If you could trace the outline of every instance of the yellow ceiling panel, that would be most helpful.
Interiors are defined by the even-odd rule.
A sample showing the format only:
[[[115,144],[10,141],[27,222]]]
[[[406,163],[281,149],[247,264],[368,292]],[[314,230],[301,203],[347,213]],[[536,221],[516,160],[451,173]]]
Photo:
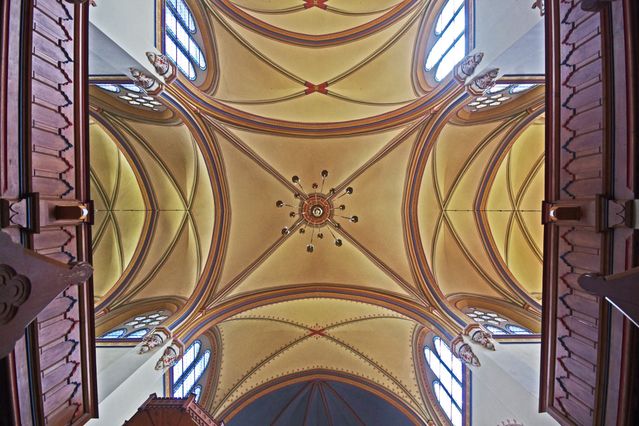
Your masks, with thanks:
[[[525,130],[515,142],[510,152],[510,179],[514,193],[519,193],[523,185],[528,179],[530,173],[544,156],[545,142],[545,125],[533,123],[525,129]]]
[[[294,12],[278,14],[254,12],[259,8],[247,9],[246,11],[256,18],[282,29],[288,31],[314,35],[321,34],[328,34],[347,30],[356,26],[364,24],[380,16],[384,12],[362,15],[346,15],[334,13],[316,7],[306,9],[298,9]],[[295,5],[300,6],[302,2],[300,1]]]
[[[233,281],[240,272],[256,259],[281,236],[281,228],[292,222],[285,209],[277,209],[275,205],[276,199],[283,199],[292,202],[292,196],[287,188],[237,149],[222,135],[216,132],[216,138],[221,149],[226,173],[229,184],[230,210],[230,230],[226,257],[218,291]]]
[[[130,122],[127,127],[142,139],[134,138],[131,142],[138,152],[142,154],[143,162],[149,173],[165,181],[160,186],[154,177],[154,187],[160,187],[164,190],[176,192],[182,201],[182,208],[187,206],[193,190],[197,161],[199,155],[197,147],[185,125],[173,126],[167,126]],[[172,208],[179,208],[176,203]]]
[[[230,403],[251,389],[279,377],[297,372],[315,369],[325,369],[340,372],[345,372],[368,379],[385,387],[415,408],[415,404],[410,404],[410,396],[393,382],[383,370],[360,357],[346,346],[324,337],[309,337],[294,345],[274,359],[264,365],[250,376],[245,378],[245,382],[234,392],[224,404],[218,407],[217,414]]]
[[[372,53],[390,41],[404,26],[409,24],[417,15],[413,13],[402,18],[387,28],[356,41],[329,47],[311,48],[284,43],[277,41],[256,33],[227,18],[227,23],[241,38],[271,61],[304,81],[309,81],[316,84],[331,80],[354,67],[369,58]]]
[[[236,318],[251,318],[255,317],[272,318],[278,318],[308,327],[319,326],[323,327],[348,322],[361,317],[378,317],[383,316],[404,319],[409,319],[400,314],[381,307],[357,301],[337,299],[312,297],[296,300],[269,304],[258,308],[252,308],[233,317]]]
[[[310,228],[305,235],[297,233],[290,236],[277,250],[227,296],[232,297],[246,293],[299,284],[330,284],[373,289],[379,291],[410,297],[409,293],[399,284],[367,258],[360,250],[353,246],[351,242],[344,240],[342,247],[336,247],[328,231],[324,230],[324,239],[319,241],[314,237],[315,251],[311,254],[307,252],[306,247],[310,240]]]
[[[186,222],[179,231],[174,242],[169,245],[164,245],[165,250],[158,262],[150,273],[149,280],[144,282],[144,288],[139,291],[133,299],[138,300],[154,297],[175,296],[187,298],[191,294],[199,276],[199,249],[193,236],[191,229]],[[184,212],[161,212],[160,217],[172,216],[173,221],[177,222],[177,218],[186,216]]]
[[[336,138],[303,138],[283,137],[271,134],[251,132],[237,129],[230,130],[235,134],[269,164],[288,179],[295,175],[299,176],[305,189],[311,191],[310,185],[314,182],[321,184],[320,172],[325,169],[330,172],[325,184],[324,191],[340,184],[402,131],[403,127],[384,132],[360,136]]]
[[[457,293],[472,293],[490,297],[501,298],[500,293],[490,285],[486,278],[481,274],[481,270],[478,266],[473,264],[472,261],[459,245],[457,241],[452,234],[448,226],[444,226],[440,232],[431,266],[433,270],[439,288],[445,295],[449,295]],[[466,212],[467,215],[472,216],[472,212]]]
[[[539,248],[534,240],[530,240],[532,236],[527,234],[523,228],[521,222],[515,220],[508,243],[508,264],[509,268],[522,286],[526,289],[528,293],[541,293],[542,285],[542,262],[537,251]],[[537,216],[533,220],[538,221],[538,215],[534,215]]]
[[[410,77],[413,72],[413,56],[405,53],[412,50],[419,31],[419,21],[415,21],[407,31],[396,41],[377,57],[339,82],[330,86],[329,90],[333,90],[341,95],[358,101],[374,103],[394,103],[411,101],[418,97],[414,90],[412,81]]]
[[[382,114],[399,108],[395,105],[371,105],[347,101],[336,97],[315,92],[288,100],[275,103],[263,103],[245,104],[240,106],[234,105],[244,111],[263,117],[305,123],[314,123],[337,122],[354,120]],[[300,85],[301,89],[306,88]]]
[[[331,330],[328,334],[340,340],[372,360],[377,364],[383,366],[385,370],[402,384],[404,388],[418,402],[421,398],[414,367],[413,346],[414,332],[417,324],[409,320],[398,318],[380,318],[364,321],[358,321],[339,326]]]
[[[105,223],[99,243],[93,247],[93,254],[96,260],[94,262],[94,291],[95,297],[102,297],[112,286],[118,279],[122,272],[121,252],[119,245],[119,236],[116,232],[114,222],[110,220]]]
[[[443,128],[438,138],[434,148],[435,163],[437,183],[442,200],[446,199],[452,187],[459,175],[464,173],[464,168],[471,159],[472,154],[479,148],[477,147],[491,137],[491,132],[495,131],[501,123],[499,122],[491,122],[486,124],[474,125],[464,125],[464,126],[449,124]]]
[[[299,83],[283,75],[262,60],[241,43],[237,41],[233,35],[216,20],[212,19],[217,41],[217,54],[220,72],[215,97],[221,100],[235,101],[268,100],[290,95],[303,88]]]
[[[118,171],[120,167],[120,153],[118,148],[112,138],[99,124],[96,123],[89,126],[90,138],[91,169],[95,178],[103,189],[106,196],[106,201],[111,201],[114,194],[118,178]],[[96,190],[91,193],[98,193]]]
[[[197,229],[196,236],[199,241],[200,253],[201,259],[206,259],[209,253],[212,240],[215,221],[215,208],[212,190],[210,180],[204,160],[198,151],[198,175],[193,198],[191,204],[190,215],[193,222],[193,226]]]
[[[353,194],[340,199],[347,207],[345,215],[358,215],[359,219],[358,223],[354,224],[344,220],[338,220],[345,230],[400,275],[408,283],[415,286],[404,241],[403,220],[402,214],[403,206],[404,188],[409,158],[418,133],[414,133],[379,161],[368,168],[365,172],[349,184],[355,189]]]
[[[233,3],[238,6],[245,8],[276,11],[300,6],[300,0],[234,0]]]
[[[222,346],[221,350],[223,354],[221,361],[219,373],[219,380],[217,384],[213,405],[217,407],[230,392],[248,375],[262,363],[274,356],[291,343],[307,334],[307,330],[279,321],[265,318],[253,319],[244,317],[231,319],[224,322],[217,327],[220,333]]]

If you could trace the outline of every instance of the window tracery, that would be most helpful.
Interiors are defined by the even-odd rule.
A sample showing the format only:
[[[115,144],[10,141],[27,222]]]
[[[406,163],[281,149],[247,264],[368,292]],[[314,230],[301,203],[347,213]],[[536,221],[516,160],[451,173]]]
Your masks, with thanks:
[[[171,369],[172,383],[171,389],[173,398],[183,398],[187,396],[191,393],[195,393],[197,401],[199,400],[202,389],[201,385],[197,385],[207,368],[210,361],[211,351],[208,349],[202,351],[202,345],[201,341],[197,340],[188,347],[183,356]]]
[[[100,337],[102,339],[116,339],[120,338],[126,334],[126,329],[124,328],[120,328],[118,329],[112,330]]]
[[[133,84],[110,84],[96,84],[97,87],[108,93],[119,100],[128,104],[145,110],[162,111],[166,109],[162,103],[154,98],[145,94],[140,88]]]
[[[197,31],[195,20],[184,0],[166,0],[165,4],[164,41],[164,53],[175,62],[178,68],[188,79],[193,80],[197,78],[197,69],[202,71],[206,70],[206,61],[203,53],[198,43],[193,36]]]
[[[495,84],[492,88],[488,89],[484,95],[476,98],[472,102],[468,104],[469,108],[473,111],[477,111],[486,108],[498,106],[517,97],[518,95],[528,91],[537,86],[537,84]]]
[[[141,339],[152,329],[163,323],[169,316],[169,312],[164,310],[158,310],[135,316],[114,329],[99,337],[99,339]]]
[[[464,407],[463,394],[464,383],[463,374],[463,366],[461,362],[452,352],[447,344],[440,337],[433,337],[433,350],[427,346],[424,349],[424,356],[429,366],[436,378],[432,384],[435,395],[442,409],[454,426],[461,426],[463,418],[463,405]]]
[[[534,333],[530,330],[521,326],[499,314],[483,309],[471,308],[465,309],[465,312],[468,316],[478,323],[482,325],[491,333],[495,335],[529,335]]]
[[[448,0],[441,10],[437,19],[433,35],[436,40],[432,46],[426,57],[425,70],[429,72],[434,72],[435,81],[439,82],[451,72],[456,64],[460,62],[466,55],[466,32],[467,24],[465,0]]]

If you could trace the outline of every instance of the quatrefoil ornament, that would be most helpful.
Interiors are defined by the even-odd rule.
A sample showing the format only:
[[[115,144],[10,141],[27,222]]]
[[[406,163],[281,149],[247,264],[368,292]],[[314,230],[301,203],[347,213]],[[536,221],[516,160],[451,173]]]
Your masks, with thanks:
[[[18,309],[29,297],[31,290],[31,283],[27,277],[17,274],[15,270],[8,265],[3,265],[0,265],[0,324],[3,325],[11,321],[17,313]]]

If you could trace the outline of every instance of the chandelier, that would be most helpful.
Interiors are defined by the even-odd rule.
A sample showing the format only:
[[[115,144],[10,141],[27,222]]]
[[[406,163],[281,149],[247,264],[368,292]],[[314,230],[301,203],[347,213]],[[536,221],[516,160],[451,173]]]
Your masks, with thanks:
[[[326,169],[321,171],[321,185],[312,183],[312,192],[306,193],[298,176],[293,176],[291,181],[299,188],[299,192],[294,192],[294,198],[300,201],[296,207],[279,199],[275,204],[277,208],[289,207],[294,210],[289,213],[289,217],[298,219],[293,225],[282,229],[282,235],[289,235],[295,228],[299,227],[299,234],[307,234],[307,227],[310,232],[310,240],[306,247],[307,253],[313,253],[315,249],[315,238],[321,241],[325,237],[324,233],[327,229],[334,241],[335,246],[341,247],[343,243],[342,239],[338,238],[331,228],[340,229],[341,225],[336,218],[345,219],[352,223],[357,223],[359,219],[357,215],[349,216],[337,214],[346,210],[346,204],[336,205],[339,199],[354,192],[353,187],[347,186],[341,194],[337,195],[336,191],[333,187],[324,194],[323,190],[329,173]]]

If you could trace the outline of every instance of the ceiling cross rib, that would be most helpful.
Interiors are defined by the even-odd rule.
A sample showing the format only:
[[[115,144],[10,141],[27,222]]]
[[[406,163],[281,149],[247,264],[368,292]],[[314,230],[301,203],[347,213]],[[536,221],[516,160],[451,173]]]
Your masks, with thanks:
[[[305,9],[309,9],[315,7],[325,10],[327,9],[327,7],[326,2],[329,0],[305,0],[304,7]]]

